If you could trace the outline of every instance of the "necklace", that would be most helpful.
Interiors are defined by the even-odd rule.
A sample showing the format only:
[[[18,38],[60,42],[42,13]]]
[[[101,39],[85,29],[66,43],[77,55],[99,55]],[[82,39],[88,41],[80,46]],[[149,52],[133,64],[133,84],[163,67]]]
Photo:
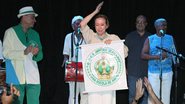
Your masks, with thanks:
[[[96,37],[100,40],[103,41],[104,39],[108,37],[108,35],[106,34],[102,37],[100,37],[97,33]]]
[[[78,46],[82,44],[83,40],[84,40],[82,36],[80,37],[82,38],[77,38],[77,36],[75,40],[75,34],[73,32],[73,38],[75,46]],[[76,41],[77,39],[77,43]]]

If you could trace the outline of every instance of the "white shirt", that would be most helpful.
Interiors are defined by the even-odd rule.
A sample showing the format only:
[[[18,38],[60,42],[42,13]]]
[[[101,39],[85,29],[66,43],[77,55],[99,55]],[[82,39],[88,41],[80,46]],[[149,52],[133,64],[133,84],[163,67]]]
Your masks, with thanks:
[[[76,63],[76,55],[75,57],[77,50],[77,46],[75,44],[77,43],[77,39],[76,34],[73,40],[73,57],[71,57],[71,49],[72,51],[71,44],[71,37],[72,33],[70,33],[66,35],[64,44],[63,53],[65,55],[69,55],[69,61],[75,61]],[[81,50],[82,49],[78,48],[78,62],[82,62],[82,57]],[[85,44],[85,42],[82,38],[79,42],[80,44],[82,40],[82,44],[80,45]]]
[[[2,45],[2,41],[0,39],[0,59],[5,59],[3,58],[2,49],[3,51]]]

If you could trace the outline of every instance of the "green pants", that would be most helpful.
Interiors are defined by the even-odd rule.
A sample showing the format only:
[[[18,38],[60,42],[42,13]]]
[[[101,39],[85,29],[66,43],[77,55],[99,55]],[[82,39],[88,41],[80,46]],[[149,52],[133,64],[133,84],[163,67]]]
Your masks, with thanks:
[[[22,84],[20,85],[13,85],[20,91],[20,95],[17,100],[14,101],[13,104],[23,104],[24,100],[23,102],[24,98],[24,97],[26,94],[27,104],[39,104],[40,88],[41,90],[40,84]]]

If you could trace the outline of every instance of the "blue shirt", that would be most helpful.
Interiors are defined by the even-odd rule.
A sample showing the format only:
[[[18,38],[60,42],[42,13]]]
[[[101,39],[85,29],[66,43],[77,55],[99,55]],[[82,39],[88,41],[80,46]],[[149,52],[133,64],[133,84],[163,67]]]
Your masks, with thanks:
[[[174,44],[173,37],[170,35],[166,34],[162,37],[160,37],[155,34],[152,35],[148,37],[149,39],[149,54],[152,55],[160,55],[162,52],[162,50],[156,48],[156,46],[161,47],[166,50],[170,52],[174,52],[176,53],[175,45]],[[162,72],[162,73],[166,73],[172,71],[172,65],[173,61],[172,61],[174,57],[172,54],[168,53],[167,54],[167,58],[166,58],[162,60],[149,60],[148,63],[148,71],[151,73],[160,73],[160,69]]]

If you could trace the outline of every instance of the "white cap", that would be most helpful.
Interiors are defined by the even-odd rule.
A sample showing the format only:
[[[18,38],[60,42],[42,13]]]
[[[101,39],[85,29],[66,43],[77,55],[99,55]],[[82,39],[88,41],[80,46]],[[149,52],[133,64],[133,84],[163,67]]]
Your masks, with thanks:
[[[73,23],[78,20],[83,20],[83,17],[78,15],[79,16],[74,16],[72,20],[71,24],[75,24]]]
[[[39,16],[37,15],[39,14],[35,13],[32,7],[33,6],[28,6],[24,7],[19,10],[19,14],[16,16],[19,18],[22,16],[30,14],[34,14],[35,17]]]

